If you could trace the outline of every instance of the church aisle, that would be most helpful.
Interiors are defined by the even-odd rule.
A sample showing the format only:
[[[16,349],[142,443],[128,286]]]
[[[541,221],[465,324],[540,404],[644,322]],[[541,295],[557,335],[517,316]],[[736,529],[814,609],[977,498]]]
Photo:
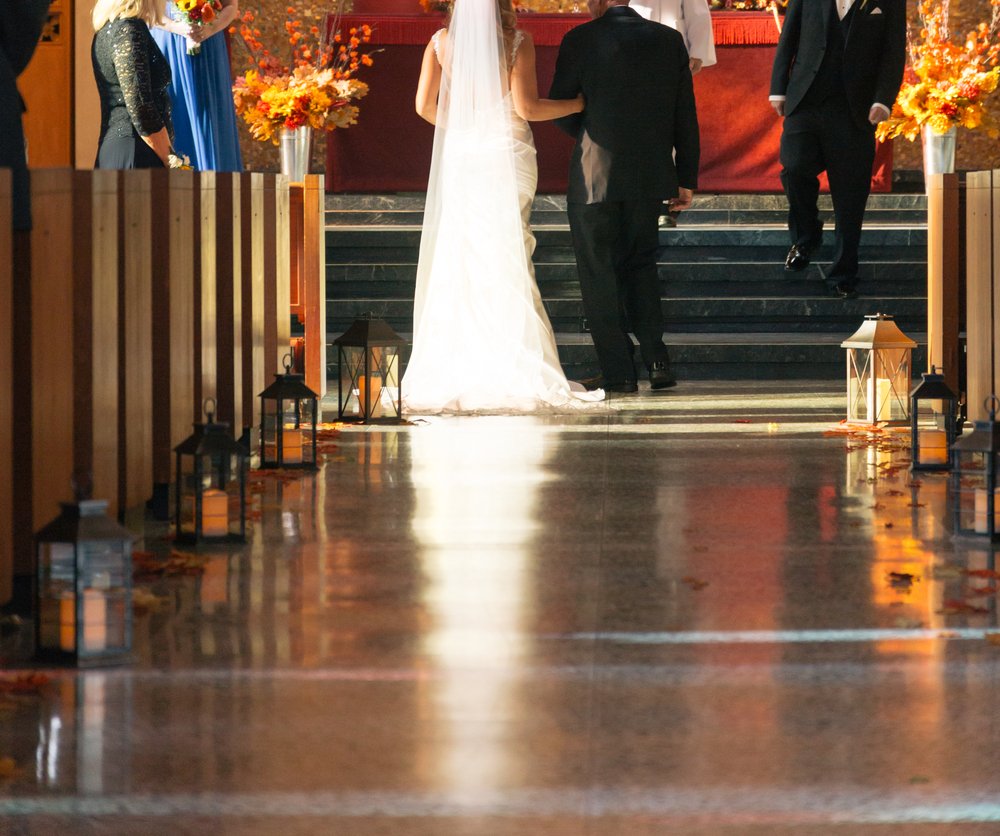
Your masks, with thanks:
[[[1000,781],[994,768],[1000,728],[994,717],[1000,666],[995,594],[972,594],[986,585],[960,571],[986,567],[986,552],[952,539],[945,518],[945,478],[931,474],[911,481],[905,451],[826,433],[844,414],[842,384],[748,382],[681,384],[675,391],[614,398],[584,414],[434,418],[401,427],[346,428],[317,476],[266,482],[251,544],[212,553],[204,574],[161,579],[147,585],[162,606],[137,618],[133,665],[89,671],[46,671],[52,681],[37,695],[0,695],[0,756],[14,759],[14,774],[0,778],[0,834],[85,834],[257,836],[656,836],[864,834],[983,834],[1000,832]],[[146,546],[164,548],[151,529]]]

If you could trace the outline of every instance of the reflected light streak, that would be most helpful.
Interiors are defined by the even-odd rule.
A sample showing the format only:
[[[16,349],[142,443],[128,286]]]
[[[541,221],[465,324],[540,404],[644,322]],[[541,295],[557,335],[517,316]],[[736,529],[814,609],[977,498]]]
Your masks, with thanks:
[[[479,417],[468,426],[459,420],[432,424],[411,432],[412,477],[416,498],[412,528],[421,549],[421,562],[426,578],[424,603],[432,624],[423,642],[436,674],[432,692],[443,733],[428,736],[428,746],[441,747],[425,753],[442,786],[479,794],[518,782],[521,770],[506,749],[510,723],[514,718],[514,688],[528,648],[524,621],[531,608],[529,581],[530,542],[539,526],[536,513],[536,488],[545,478],[543,467],[547,449],[554,446],[529,418]]]

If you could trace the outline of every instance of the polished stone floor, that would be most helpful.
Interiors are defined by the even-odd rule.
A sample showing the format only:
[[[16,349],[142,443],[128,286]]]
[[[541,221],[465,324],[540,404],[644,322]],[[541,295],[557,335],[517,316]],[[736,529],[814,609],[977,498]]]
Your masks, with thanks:
[[[397,428],[344,429],[327,448],[324,466],[316,477],[255,479],[254,536],[246,548],[204,553],[204,571],[140,580],[133,664],[84,672],[46,670],[47,683],[11,694],[11,669],[0,681],[0,834],[459,836],[620,836],[727,834],[1000,834],[1000,660],[993,581],[966,573],[989,565],[987,551],[950,536],[942,476],[911,477],[898,433],[872,439],[835,432],[845,403],[839,385],[745,383],[683,384],[666,394],[643,391],[580,413],[436,418]],[[143,548],[170,550],[152,528]]]

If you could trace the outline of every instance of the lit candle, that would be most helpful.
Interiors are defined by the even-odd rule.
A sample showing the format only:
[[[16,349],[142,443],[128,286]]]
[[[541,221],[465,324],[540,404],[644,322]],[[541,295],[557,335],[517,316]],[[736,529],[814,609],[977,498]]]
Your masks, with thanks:
[[[228,497],[225,492],[217,489],[209,489],[204,492],[202,498],[202,535],[215,537],[228,535]]]
[[[919,456],[920,463],[928,464],[935,463],[947,463],[948,459],[947,440],[946,432],[942,430],[922,430],[918,432]]]
[[[378,417],[381,413],[381,407],[380,400],[382,388],[382,380],[380,375],[373,375],[369,378],[361,376],[358,380],[359,414],[368,417]],[[370,401],[366,415],[365,393],[370,387]]]
[[[81,649],[89,651],[101,651],[107,647],[107,604],[105,593],[98,589],[88,588],[83,591],[83,613]],[[76,598],[71,594],[65,594],[60,600],[59,614],[60,632],[60,649],[67,652],[76,652]]]
[[[892,408],[891,385],[891,381],[883,378],[878,378],[875,382],[875,421],[886,421],[891,419]]]
[[[974,529],[976,533],[987,533],[987,500],[988,498],[986,490],[981,488],[975,490],[975,518]],[[1000,530],[1000,489],[994,489],[994,531]]]
[[[284,463],[294,464],[295,463],[301,463],[303,459],[303,435],[301,430],[284,428],[282,434],[282,458]]]

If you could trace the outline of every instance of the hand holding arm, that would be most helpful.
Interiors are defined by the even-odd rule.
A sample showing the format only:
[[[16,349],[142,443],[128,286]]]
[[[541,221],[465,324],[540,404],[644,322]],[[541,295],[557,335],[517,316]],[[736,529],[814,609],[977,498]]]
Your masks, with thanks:
[[[568,99],[543,99],[538,96],[535,49],[531,36],[526,33],[517,54],[511,77],[511,90],[513,97],[515,110],[521,118],[530,121],[542,121],[556,119],[581,112],[585,108],[582,93]]]

